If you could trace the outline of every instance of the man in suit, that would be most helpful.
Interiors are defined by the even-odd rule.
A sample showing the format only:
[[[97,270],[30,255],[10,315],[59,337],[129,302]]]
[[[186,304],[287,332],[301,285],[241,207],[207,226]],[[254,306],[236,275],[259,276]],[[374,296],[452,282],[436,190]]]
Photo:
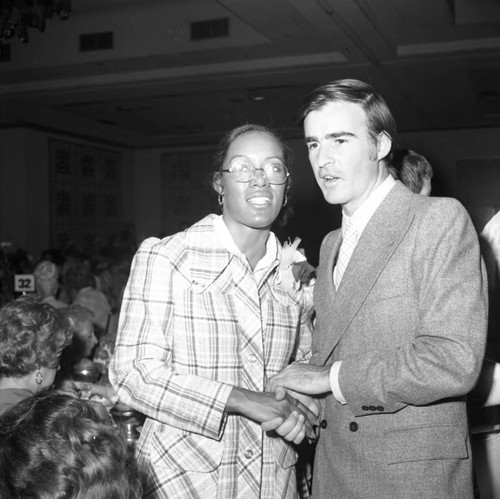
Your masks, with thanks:
[[[387,162],[395,132],[395,122],[385,101],[368,84],[355,80],[339,80],[320,87],[307,96],[300,113],[313,172],[327,202],[342,205],[343,227],[328,234],[322,244],[314,296],[317,317],[310,364],[293,364],[269,380],[268,389],[284,392],[283,388],[321,396],[323,409],[313,475],[313,498],[468,498],[473,496],[471,453],[464,397],[476,383],[484,355],[487,321],[486,279],[482,266],[477,235],[463,206],[454,199],[421,196],[413,193],[389,174]]]

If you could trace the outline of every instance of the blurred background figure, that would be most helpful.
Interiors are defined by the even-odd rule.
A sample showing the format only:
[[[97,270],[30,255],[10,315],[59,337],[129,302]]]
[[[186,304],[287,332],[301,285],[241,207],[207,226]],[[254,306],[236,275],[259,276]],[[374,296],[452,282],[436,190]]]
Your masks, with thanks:
[[[73,333],[71,343],[65,347],[61,355],[60,364],[60,369],[57,373],[54,386],[66,392],[72,392],[82,399],[89,400],[103,420],[110,418],[108,412],[117,400],[115,393],[108,380],[107,373],[107,366],[100,363],[94,362],[94,354],[98,341],[94,332],[93,315],[92,310],[77,304],[71,304],[61,312],[67,317]]]
[[[133,457],[125,441],[112,426],[102,423],[95,412],[85,401],[57,392],[44,391],[25,399],[0,417],[0,497],[13,499],[22,498],[44,499],[51,498],[82,499],[140,499],[141,487],[137,475]]]
[[[472,433],[471,441],[474,457],[475,467],[481,498],[500,498],[500,368],[500,306],[500,212],[497,212],[486,224],[479,236],[482,255],[486,264],[488,279],[489,305],[488,336],[485,359],[480,377],[475,388],[469,396],[469,408]]]
[[[42,303],[46,303],[56,308],[62,308],[68,305],[64,302],[57,299],[57,293],[59,288],[59,284],[58,280],[59,276],[59,272],[56,264],[46,260],[42,260],[36,264],[34,271],[36,296]]]
[[[391,174],[395,179],[399,179],[404,185],[414,192],[423,195],[430,196],[432,188],[431,183],[433,176],[433,169],[427,159],[423,156],[410,149],[394,150],[393,152],[389,168]]]
[[[64,283],[69,294],[71,303],[80,305],[90,309],[93,313],[93,322],[96,329],[96,335],[99,337],[107,332],[108,324],[111,313],[111,306],[105,294],[100,290],[96,288],[96,278],[87,264],[83,263],[69,267],[64,276]]]
[[[68,306],[64,313],[68,319],[73,331],[73,337],[71,343],[63,350],[60,362],[61,368],[57,376],[59,378],[71,378],[73,371],[73,366],[78,362],[85,358],[90,359],[98,341],[94,333],[93,314],[91,310],[78,304],[73,304]]]
[[[0,310],[0,414],[21,400],[51,386],[54,381],[62,350],[71,340],[72,333],[68,322],[60,313],[50,305],[41,303],[29,297],[23,297],[5,304]]]

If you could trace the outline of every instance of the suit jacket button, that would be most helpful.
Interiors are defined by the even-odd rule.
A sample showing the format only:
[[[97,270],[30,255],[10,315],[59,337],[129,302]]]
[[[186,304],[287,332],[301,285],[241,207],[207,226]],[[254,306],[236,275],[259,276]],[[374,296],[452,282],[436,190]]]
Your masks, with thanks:
[[[371,411],[375,411],[376,409],[376,407],[374,406],[369,406],[369,410]]]
[[[384,410],[384,407],[380,406],[377,406],[377,410],[381,412],[385,411]]]
[[[364,405],[360,408],[364,411],[368,411],[369,409],[369,407],[365,405]]]
[[[354,422],[352,422],[349,424],[349,428],[351,432],[355,432],[358,431],[359,425],[358,427],[358,423]]]
[[[326,429],[327,427],[327,421],[323,419],[322,421],[321,419],[320,426],[322,429]]]

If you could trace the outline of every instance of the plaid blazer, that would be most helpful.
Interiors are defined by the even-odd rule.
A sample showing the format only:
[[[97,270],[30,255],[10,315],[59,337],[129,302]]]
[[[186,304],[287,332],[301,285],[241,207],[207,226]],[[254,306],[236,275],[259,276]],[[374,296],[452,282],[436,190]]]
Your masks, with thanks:
[[[209,215],[185,231],[161,240],[150,238],[143,242],[134,259],[121,310],[116,347],[110,366],[110,379],[121,400],[148,416],[137,447],[139,463],[147,471],[148,481],[146,495],[150,497],[285,498],[297,496],[295,473],[296,454],[292,446],[280,438],[269,436],[261,431],[260,425],[238,415],[228,415],[225,411],[226,401],[234,385],[256,391],[263,391],[267,379],[280,371],[293,360],[308,361],[310,354],[311,333],[308,326],[312,303],[306,303],[308,294],[293,296],[276,284],[277,258],[258,285],[246,259],[227,250],[214,232],[213,223],[215,215]]]

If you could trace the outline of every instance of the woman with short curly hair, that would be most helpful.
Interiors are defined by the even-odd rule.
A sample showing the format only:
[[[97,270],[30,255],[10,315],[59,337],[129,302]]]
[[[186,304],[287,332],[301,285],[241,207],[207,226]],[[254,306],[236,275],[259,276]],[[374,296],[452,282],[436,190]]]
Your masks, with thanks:
[[[64,347],[70,343],[72,334],[69,322],[62,314],[48,304],[44,304],[27,297],[23,297],[5,304],[0,310],[0,414],[19,401],[52,385],[59,363],[59,358]]]
[[[0,497],[43,499],[140,499],[141,487],[135,471],[135,463],[131,452],[122,436],[110,425],[102,423],[92,407],[84,401],[55,391],[44,391],[27,398],[0,416]]]

